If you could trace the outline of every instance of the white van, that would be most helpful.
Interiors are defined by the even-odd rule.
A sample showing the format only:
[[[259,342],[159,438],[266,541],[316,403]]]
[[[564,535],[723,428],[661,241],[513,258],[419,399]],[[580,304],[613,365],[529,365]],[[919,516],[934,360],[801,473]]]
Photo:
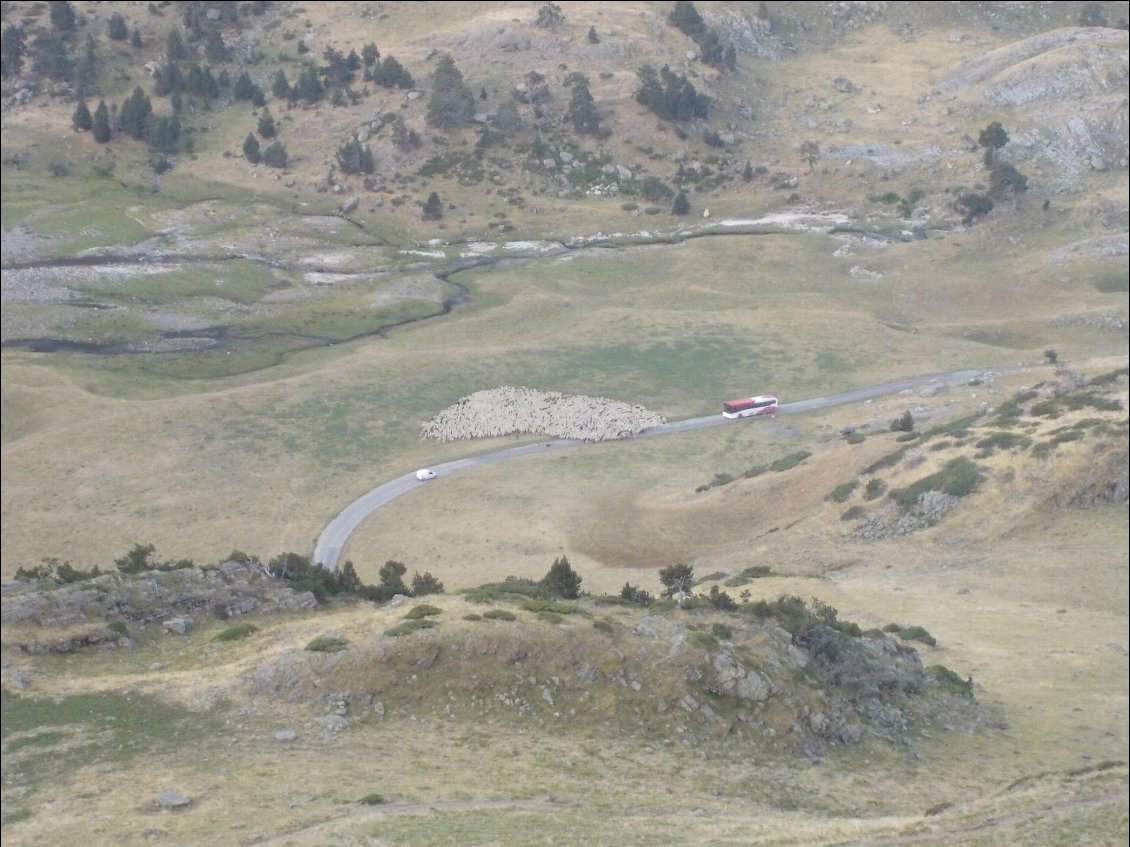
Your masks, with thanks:
[[[427,468],[422,468],[415,473],[417,480],[424,481],[430,480],[436,478],[437,475],[435,471]]]

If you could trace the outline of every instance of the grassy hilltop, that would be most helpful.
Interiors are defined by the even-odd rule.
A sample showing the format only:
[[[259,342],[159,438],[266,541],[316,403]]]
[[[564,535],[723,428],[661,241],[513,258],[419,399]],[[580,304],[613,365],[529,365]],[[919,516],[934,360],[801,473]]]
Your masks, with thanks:
[[[4,2],[1,160],[3,580],[38,569],[56,578],[5,588],[3,646],[3,834],[6,842],[368,844],[1120,844],[1127,833],[1127,35],[1124,3],[54,3]],[[980,375],[821,411],[551,452],[440,478],[384,507],[356,531],[345,552],[365,586],[379,586],[391,560],[441,581],[446,591],[397,605],[345,593],[313,599],[303,578],[266,579],[257,566],[309,555],[329,519],[372,486],[422,466],[515,445],[515,437],[441,443],[421,437],[422,423],[468,394],[505,385],[617,399],[676,420],[714,414],[727,398],[772,390],[785,404],[914,376],[966,370]],[[659,599],[661,568],[691,566],[694,598],[643,605],[620,595],[626,583]],[[563,556],[582,579],[579,599],[545,594],[538,581]],[[141,574],[64,581],[119,559]],[[235,549],[255,557],[247,571],[223,563]]]

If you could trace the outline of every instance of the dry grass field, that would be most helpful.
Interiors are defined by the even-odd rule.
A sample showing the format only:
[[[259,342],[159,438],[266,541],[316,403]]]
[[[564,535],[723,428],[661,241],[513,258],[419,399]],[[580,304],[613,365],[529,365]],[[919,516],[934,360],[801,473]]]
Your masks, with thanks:
[[[335,600],[314,611],[247,615],[256,630],[240,640],[215,640],[237,622],[200,611],[184,637],[131,623],[129,649],[27,652],[71,631],[3,624],[3,840],[7,844],[536,845],[1117,845],[1129,838],[1127,509],[1127,303],[1125,162],[1093,163],[1067,178],[1052,158],[1017,159],[1030,187],[969,227],[952,208],[960,188],[986,189],[978,131],[1002,119],[1021,148],[1075,114],[1069,97],[1006,108],[984,94],[1020,66],[1032,78],[1093,66],[1090,116],[1110,112],[1108,83],[1118,89],[1117,30],[1092,45],[1081,36],[966,86],[948,82],[1034,34],[1075,25],[1084,4],[768,4],[769,29],[750,25],[751,4],[696,3],[706,16],[781,52],[771,60],[745,51],[732,74],[684,58],[691,42],[665,23],[670,3],[565,3],[560,27],[536,27],[537,3],[276,3],[253,32],[255,79],[300,69],[296,41],[348,50],[372,41],[405,63],[426,90],[437,53],[451,52],[485,108],[497,108],[531,69],[550,77],[555,115],[568,104],[567,73],[583,68],[612,135],[577,148],[671,183],[684,163],[719,177],[690,185],[691,216],[574,189],[525,163],[525,148],[488,149],[481,179],[425,169],[435,156],[475,159],[479,125],[439,133],[425,126],[425,99],[375,86],[348,106],[270,104],[292,159],[283,172],[250,165],[238,151],[256,116],[249,104],[205,110],[194,119],[196,146],[154,185],[144,145],[71,133],[67,98],[5,99],[2,199],[5,346],[0,361],[1,578],[51,559],[107,570],[135,544],[155,544],[158,557],[214,565],[236,549],[262,558],[309,552],[328,521],[373,486],[421,467],[538,440],[534,436],[445,443],[421,439],[421,424],[465,395],[505,385],[614,398],[678,420],[716,414],[726,398],[772,390],[785,404],[920,375],[977,369],[980,379],[671,435],[583,445],[442,476],[385,506],[355,531],[343,555],[370,586],[389,559],[443,580],[434,629],[393,638],[409,606]],[[972,685],[975,707],[926,716],[902,732],[801,756],[787,707],[766,706],[759,737],[695,729],[688,708],[666,708],[683,681],[639,635],[660,620],[704,637],[743,626],[744,613],[600,604],[627,582],[658,595],[660,568],[690,563],[704,595],[713,585],[750,604],[789,595],[826,602],[864,629],[922,626],[937,643],[905,642]],[[721,152],[635,103],[636,69],[671,61],[713,97],[713,124],[739,139]],[[180,6],[73,3],[93,23],[118,9],[141,28],[145,49],[106,48],[101,90],[118,101],[142,83]],[[977,482],[935,523],[904,534],[877,531],[894,495],[963,460],[976,463]],[[584,579],[575,614],[475,603],[465,590],[510,577],[538,580],[563,555]],[[383,114],[398,114],[424,135],[419,152],[397,151],[378,130],[376,185],[328,171],[339,143]],[[571,714],[553,681],[572,667],[594,667],[597,679]],[[4,24],[45,25],[41,4],[4,4]],[[643,691],[599,676],[619,661],[639,663]],[[444,198],[443,222],[422,222],[419,207],[432,189]],[[789,706],[820,696],[809,676],[798,676]],[[185,808],[158,809],[153,795],[166,788],[187,796]],[[902,438],[889,424],[911,410],[917,438]],[[28,350],[28,337],[97,348]],[[345,640],[341,653],[303,649],[326,635]],[[89,250],[114,257],[108,265],[66,263]],[[909,216],[881,196],[918,197]],[[803,141],[820,141],[815,162],[800,155]],[[849,222],[831,232],[817,212]],[[223,328],[212,345],[191,334]]]

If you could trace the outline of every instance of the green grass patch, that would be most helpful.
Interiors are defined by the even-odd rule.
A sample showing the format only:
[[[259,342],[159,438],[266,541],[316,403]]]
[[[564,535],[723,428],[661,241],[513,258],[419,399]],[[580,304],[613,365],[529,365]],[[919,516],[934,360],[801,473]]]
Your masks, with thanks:
[[[843,512],[840,516],[840,520],[845,522],[857,520],[862,518],[866,515],[866,511],[861,505],[854,505]]]
[[[230,642],[244,639],[258,631],[259,627],[251,623],[243,622],[226,628],[216,635],[213,640],[219,642]]]
[[[529,579],[510,576],[501,582],[486,583],[476,587],[464,590],[463,595],[471,602],[486,604],[501,601],[520,603],[525,599],[543,601],[551,601],[553,597],[542,584]]]
[[[949,693],[972,698],[972,682],[968,679],[963,679],[955,672],[943,665],[931,665],[927,669],[927,673],[931,679],[945,691]]]
[[[865,500],[870,501],[875,499],[882,495],[887,489],[886,483],[880,478],[874,477],[867,482],[864,491]]]
[[[415,620],[437,615],[442,614],[443,610],[430,604],[418,604],[411,609],[404,617],[409,620]]]
[[[1031,439],[1021,434],[1008,431],[998,431],[974,444],[978,449],[977,458],[986,458],[992,455],[995,451],[1000,450],[1026,449],[1031,443]]]
[[[438,626],[437,622],[424,618],[412,619],[403,621],[385,630],[384,635],[391,637],[397,637],[407,635],[420,630],[425,629],[433,628]]]
[[[388,802],[384,796],[378,793],[374,792],[364,796],[358,800],[358,803],[365,805],[379,805]]]
[[[891,491],[889,497],[897,502],[904,509],[909,511],[915,507],[921,494],[931,491],[941,491],[955,497],[963,497],[973,492],[979,485],[982,480],[980,468],[968,458],[960,457],[950,461],[938,472],[918,480],[909,486]]]
[[[810,451],[801,450],[789,454],[775,461],[770,464],[770,469],[775,472],[782,472],[794,468],[812,455]]]
[[[689,641],[699,647],[709,652],[717,652],[721,650],[721,644],[715,636],[709,633],[701,631],[693,631],[689,633]]]
[[[347,649],[346,641],[341,636],[319,636],[308,642],[304,649],[313,652],[337,652]]]
[[[482,618],[486,620],[513,621],[518,617],[512,612],[502,609],[492,609],[483,613]]]
[[[598,619],[593,621],[593,628],[611,635],[614,631],[614,624],[610,621],[606,619]]]
[[[520,604],[522,609],[536,614],[549,613],[560,615],[587,614],[583,608],[576,603],[557,600],[541,599],[523,599]]]
[[[845,436],[846,443],[855,445],[863,443],[866,439],[866,437],[863,433],[857,432],[853,432]]]
[[[858,480],[853,480],[841,484],[837,486],[827,495],[825,499],[838,503],[843,503],[847,501],[858,485]]]
[[[883,469],[895,467],[904,457],[907,453],[909,448],[904,447],[882,457],[860,471],[862,475],[871,475]]]

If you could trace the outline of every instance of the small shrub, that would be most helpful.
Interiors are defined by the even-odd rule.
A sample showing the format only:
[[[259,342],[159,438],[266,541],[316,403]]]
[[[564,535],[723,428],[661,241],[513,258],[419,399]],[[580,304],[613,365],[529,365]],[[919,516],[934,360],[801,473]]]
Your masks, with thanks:
[[[121,635],[128,635],[128,625],[123,621],[119,620],[115,620],[108,623],[108,629]]]
[[[890,431],[905,432],[912,432],[915,426],[915,422],[911,412],[908,410],[901,416],[891,421],[890,426]]]
[[[857,432],[851,432],[844,439],[850,444],[858,444],[862,443],[866,440],[866,436],[864,434]]]
[[[711,631],[712,635],[719,639],[730,640],[734,636],[731,628],[725,624],[721,623],[713,623]]]
[[[338,652],[346,649],[346,641],[340,636],[319,636],[310,641],[306,646],[305,650],[313,652]]]
[[[912,432],[908,432],[900,435],[895,439],[898,442],[908,442],[916,440],[920,437],[918,433]]]
[[[967,697],[972,698],[972,678],[963,679],[957,674],[943,665],[934,665],[927,668],[928,675],[947,692]]]
[[[614,626],[608,619],[598,619],[593,622],[594,628],[606,633],[612,634],[614,630]]]
[[[837,486],[827,495],[826,499],[838,503],[842,503],[847,501],[857,486],[859,481],[854,480],[843,483]]]
[[[647,607],[654,601],[652,595],[648,592],[638,588],[626,582],[620,593],[620,598],[628,602]]]
[[[1070,429],[1054,435],[1051,442],[1053,445],[1080,440],[1084,434],[1083,432],[1075,429]]]
[[[483,619],[482,615],[475,613],[469,613],[463,616],[463,620],[475,622],[478,621],[482,621]]]
[[[421,629],[433,628],[439,625],[436,622],[426,619],[408,619],[384,631],[385,636],[396,637],[410,634]]]
[[[440,594],[444,592],[444,586],[442,582],[427,571],[422,574],[414,574],[412,580],[412,595],[418,597],[433,594]]]
[[[244,622],[228,627],[216,635],[213,640],[219,642],[228,642],[242,640],[260,629],[253,624]]]
[[[936,646],[936,639],[926,630],[920,626],[910,626],[903,628],[899,628],[897,634],[901,639],[909,641],[917,641],[932,646]]]
[[[737,608],[737,604],[729,594],[716,585],[712,585],[708,595],[708,599],[714,608],[723,611],[731,611]]]
[[[793,468],[812,455],[809,451],[802,450],[790,454],[775,461],[770,464],[770,469],[776,472],[781,472]]]
[[[963,497],[973,492],[980,484],[982,477],[979,467],[968,458],[960,457],[949,461],[941,471],[919,480],[911,485],[901,489],[892,490],[889,495],[893,499],[905,510],[909,511],[915,507],[920,496],[926,492],[939,490],[953,497]]]
[[[537,618],[544,621],[555,625],[563,622],[564,618],[560,613],[544,610],[537,613]]]
[[[851,507],[841,514],[840,519],[843,521],[853,521],[862,518],[867,514],[865,510],[862,506],[856,505]]]
[[[870,475],[875,473],[880,470],[897,465],[907,453],[908,448],[904,447],[880,458],[862,470],[861,474],[866,475]]]
[[[575,599],[579,596],[582,579],[571,567],[567,557],[563,556],[555,559],[549,570],[543,578],[541,583],[548,593],[567,599]]]
[[[976,457],[983,458],[990,456],[997,450],[1007,450],[1021,448],[1027,448],[1032,440],[1026,436],[1006,431],[999,431],[977,442],[975,446],[980,449]]]
[[[427,604],[420,604],[415,606],[405,615],[405,619],[412,620],[421,619],[430,616],[442,614],[443,609]]]
[[[387,802],[386,798],[380,794],[375,792],[366,795],[358,801],[360,804],[369,805],[379,805]]]
[[[483,614],[483,619],[488,620],[514,621],[517,617],[515,614],[509,611],[500,609],[491,609]]]

